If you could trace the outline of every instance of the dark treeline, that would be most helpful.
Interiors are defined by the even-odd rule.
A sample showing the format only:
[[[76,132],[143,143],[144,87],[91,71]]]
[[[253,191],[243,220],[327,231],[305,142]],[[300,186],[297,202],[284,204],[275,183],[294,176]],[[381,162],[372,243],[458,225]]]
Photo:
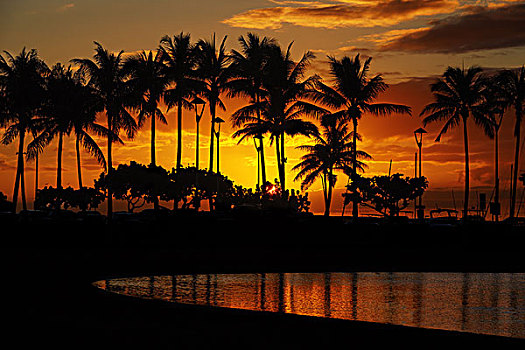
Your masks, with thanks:
[[[50,68],[39,56],[37,51],[24,49],[16,56],[8,52],[0,56],[0,125],[6,129],[0,141],[7,146],[18,138],[17,167],[12,199],[15,211],[20,193],[23,209],[27,209],[24,170],[24,161],[35,161],[35,199],[38,188],[38,160],[45,147],[58,139],[56,188],[62,189],[62,158],[64,137],[75,136],[78,184],[80,189],[84,188],[80,153],[81,147],[97,160],[104,172],[100,178],[111,177],[113,172],[113,145],[123,145],[122,134],[131,140],[149,119],[151,127],[151,167],[156,167],[155,137],[156,122],[169,123],[160,106],[177,109],[177,129],[176,162],[173,172],[182,171],[182,130],[185,110],[195,110],[197,132],[194,174],[199,174],[199,126],[205,107],[209,109],[211,134],[208,173],[220,176],[219,161],[220,125],[226,121],[216,116],[218,110],[226,111],[224,96],[244,98],[247,104],[232,113],[229,121],[236,131],[232,136],[240,141],[252,138],[257,153],[258,163],[258,190],[271,187],[266,174],[265,136],[275,148],[279,193],[290,195],[286,186],[286,139],[299,135],[310,137],[314,144],[298,147],[306,153],[293,169],[303,191],[320,178],[324,195],[325,215],[330,215],[330,205],[338,171],[349,178],[344,205],[352,203],[352,216],[358,218],[360,204],[371,206],[384,215],[398,215],[400,210],[424,191],[428,184],[425,178],[403,180],[400,174],[389,175],[389,179],[361,177],[371,156],[357,147],[361,136],[358,132],[359,121],[366,113],[378,116],[411,114],[411,108],[405,105],[374,102],[388,87],[381,75],[370,76],[371,58],[328,56],[331,84],[327,84],[317,75],[308,75],[308,69],[315,56],[308,50],[296,61],[291,58],[292,42],[285,49],[274,39],[249,33],[238,38],[240,50],[226,50],[226,36],[220,40],[213,37],[192,42],[190,35],[183,32],[172,37],[164,35],[155,51],[143,51],[127,57],[123,51],[112,53],[96,42],[93,58],[74,58],[68,66],[58,63]],[[511,191],[511,217],[515,215],[524,90],[525,69],[504,70],[488,76],[479,67],[461,68],[449,67],[440,79],[430,86],[436,100],[427,105],[421,113],[424,125],[436,122],[445,122],[436,140],[453,127],[463,125],[465,154],[465,184],[464,217],[469,213],[469,160],[467,120],[472,119],[495,144],[495,208],[499,206],[498,133],[504,113],[508,108],[515,111],[515,125],[514,134],[516,142]],[[104,190],[108,205],[108,216],[112,216],[116,186],[106,186]],[[384,189],[393,188],[392,184],[411,184],[394,200]],[[108,147],[106,156],[97,144],[96,137],[106,138]],[[155,208],[159,209],[159,195],[149,197]],[[100,112],[107,118],[104,126],[96,119]],[[212,208],[218,195],[207,197]]]

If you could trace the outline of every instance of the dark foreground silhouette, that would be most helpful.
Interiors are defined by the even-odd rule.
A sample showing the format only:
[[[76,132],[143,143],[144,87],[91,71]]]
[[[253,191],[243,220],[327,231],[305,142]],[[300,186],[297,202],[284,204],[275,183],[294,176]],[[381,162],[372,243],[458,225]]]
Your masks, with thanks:
[[[65,220],[41,222],[4,222],[8,273],[5,283],[13,308],[7,316],[19,343],[48,344],[65,344],[73,348],[88,345],[102,347],[142,346],[149,349],[164,346],[179,348],[207,348],[225,345],[237,348],[309,348],[315,346],[326,348],[356,345],[402,344],[420,348],[429,345],[463,344],[468,345],[487,344],[500,347],[523,345],[523,339],[515,339],[328,319],[172,304],[104,293],[90,284],[97,280],[113,277],[167,274],[263,272],[384,271],[428,271],[525,272],[522,256],[523,228],[504,225],[476,224],[454,227],[443,226],[431,227],[425,224],[393,223],[383,224],[371,223],[347,224],[340,218],[269,216],[247,215],[227,216],[187,214],[144,222],[118,222],[110,225]]]

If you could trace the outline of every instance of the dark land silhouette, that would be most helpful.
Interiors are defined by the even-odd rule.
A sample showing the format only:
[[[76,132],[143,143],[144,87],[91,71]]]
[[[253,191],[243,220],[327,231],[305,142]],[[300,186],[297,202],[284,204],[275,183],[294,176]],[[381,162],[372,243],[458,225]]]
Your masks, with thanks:
[[[498,272],[523,272],[522,246],[523,242],[523,228],[501,223],[470,223],[457,226],[435,225],[399,220],[379,222],[364,219],[359,223],[349,223],[341,218],[304,215],[247,213],[243,212],[226,214],[186,211],[162,216],[152,210],[107,224],[94,220],[62,219],[9,222],[3,218],[8,248],[8,288],[16,302],[11,324],[22,336],[19,342],[35,342],[39,344],[103,344],[109,346],[139,345],[152,348],[164,345],[190,347],[227,345],[251,348],[319,345],[331,347],[341,344],[378,344],[383,341],[420,347],[424,344],[491,344],[496,347],[521,345],[523,340],[433,330],[275,314],[219,309],[200,306],[176,305],[104,293],[90,284],[96,281],[113,277],[205,273],[324,272],[329,271],[399,271]]]

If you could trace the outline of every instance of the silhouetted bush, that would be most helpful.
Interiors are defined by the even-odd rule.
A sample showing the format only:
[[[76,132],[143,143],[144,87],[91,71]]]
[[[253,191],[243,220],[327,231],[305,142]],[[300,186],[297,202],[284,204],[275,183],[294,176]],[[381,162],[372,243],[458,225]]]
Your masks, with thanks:
[[[351,184],[347,186],[349,192],[343,194],[345,205],[351,203],[355,198],[360,203],[377,211],[385,216],[398,216],[400,211],[408,207],[411,201],[422,195],[428,186],[428,180],[424,177],[420,177],[412,178],[408,177],[402,178],[403,174],[396,173],[390,176],[377,176],[370,178],[357,175],[355,179]]]
[[[95,209],[103,202],[105,198],[103,193],[96,189],[84,187],[80,189],[76,190],[70,187],[66,188],[43,187],[45,188],[37,190],[35,201],[35,208],[40,209],[50,209],[57,210],[62,209],[77,208],[83,211]]]
[[[11,211],[13,208],[13,203],[7,200],[7,196],[0,192],[0,212],[4,212]]]

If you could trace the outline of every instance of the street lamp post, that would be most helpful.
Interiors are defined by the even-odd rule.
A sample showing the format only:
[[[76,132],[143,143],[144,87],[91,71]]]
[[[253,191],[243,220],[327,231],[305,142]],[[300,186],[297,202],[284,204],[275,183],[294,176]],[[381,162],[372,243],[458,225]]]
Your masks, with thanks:
[[[264,137],[262,135],[258,135],[253,137],[255,146],[257,153],[258,157],[257,174],[257,184],[260,189],[261,187],[261,167],[262,163],[261,154],[262,146]]]
[[[218,117],[215,118],[215,122],[218,126],[218,128],[216,132],[215,131],[215,135],[217,139],[217,174],[221,173],[220,172],[219,167],[219,150],[220,132],[221,124],[225,122],[222,118]]]
[[[418,128],[418,129],[414,131],[415,140],[418,147],[419,153],[419,176],[421,179],[422,175],[422,152],[423,134],[427,133],[427,131],[422,128]],[[420,195],[419,198],[419,203],[417,207],[417,218],[422,220],[423,218],[424,220],[424,208],[425,208],[422,204],[422,195]]]
[[[193,105],[195,110],[196,126],[196,170],[200,169],[199,168],[199,133],[200,135],[199,128],[199,124],[203,114],[206,102],[200,98],[199,97],[195,97],[191,102]],[[198,110],[198,105],[203,106],[199,114]]]

